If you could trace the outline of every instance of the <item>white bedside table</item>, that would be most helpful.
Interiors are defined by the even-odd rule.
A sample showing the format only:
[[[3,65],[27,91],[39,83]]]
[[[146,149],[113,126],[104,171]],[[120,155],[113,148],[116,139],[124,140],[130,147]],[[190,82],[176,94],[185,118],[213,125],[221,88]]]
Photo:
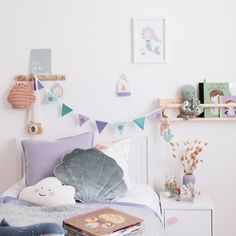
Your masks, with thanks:
[[[160,199],[164,226],[168,236],[213,236],[213,212],[214,206],[208,195],[202,193],[199,197],[194,203],[185,200],[177,202],[175,198],[171,198],[167,199],[163,197],[163,191],[160,194]]]

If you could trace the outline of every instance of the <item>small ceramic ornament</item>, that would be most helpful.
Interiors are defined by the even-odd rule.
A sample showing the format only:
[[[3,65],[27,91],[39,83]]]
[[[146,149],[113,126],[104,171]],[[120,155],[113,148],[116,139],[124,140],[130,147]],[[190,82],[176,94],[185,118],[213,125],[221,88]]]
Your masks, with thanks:
[[[117,85],[117,96],[122,97],[130,96],[131,94],[129,82],[128,83],[127,76],[124,74],[122,74],[119,79]]]
[[[62,86],[58,83],[56,84],[50,89],[53,94],[58,98],[62,97],[64,92]]]

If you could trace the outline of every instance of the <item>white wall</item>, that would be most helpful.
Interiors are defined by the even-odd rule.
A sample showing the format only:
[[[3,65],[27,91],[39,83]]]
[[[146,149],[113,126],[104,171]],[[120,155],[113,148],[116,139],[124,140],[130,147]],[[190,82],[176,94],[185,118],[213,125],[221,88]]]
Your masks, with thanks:
[[[86,0],[0,0],[0,70],[1,80],[0,93],[1,101],[0,112],[1,116],[0,121],[0,193],[20,178],[19,163],[14,146],[14,137],[22,137],[26,135],[24,131],[26,118],[25,111],[17,111],[10,108],[6,101],[8,90],[11,86],[15,74],[28,73],[29,53],[31,48],[52,48],[53,54],[53,73],[66,73],[68,80],[62,84],[65,90],[64,101],[76,110],[96,119],[113,121],[135,117],[156,108],[157,97],[176,97],[182,85],[187,84],[196,84],[204,78],[210,78],[217,77],[219,81],[228,80],[236,75],[236,17],[235,12],[236,4],[235,0],[177,0]],[[236,124],[232,122],[219,123],[215,122],[183,122],[171,124],[176,139],[182,139],[200,138],[209,142],[209,146],[204,150],[203,156],[205,161],[200,168],[196,171],[197,181],[201,189],[208,191],[216,205],[215,213],[215,222],[216,236],[226,235],[231,236],[236,235],[236,230],[234,226],[234,217],[236,192],[234,182],[236,176],[235,167],[234,131]],[[167,37],[168,63],[164,65],[152,64],[131,64],[131,18],[136,16],[168,16]],[[144,133],[130,123],[123,136],[144,134],[156,136],[155,183],[158,188],[162,188],[165,174],[170,173],[175,173],[179,179],[182,174],[179,164],[171,157],[167,146],[159,136],[159,130],[155,122],[149,120]],[[44,137],[58,137],[75,134],[94,129],[93,123],[81,129],[75,125],[74,118],[70,116],[63,118],[59,118],[59,107],[54,105],[43,106],[43,113],[45,132]],[[119,74],[126,72],[132,86],[132,97],[125,99],[115,97],[115,87]],[[98,139],[116,138],[113,128],[107,128]],[[47,83],[49,87],[53,84]]]

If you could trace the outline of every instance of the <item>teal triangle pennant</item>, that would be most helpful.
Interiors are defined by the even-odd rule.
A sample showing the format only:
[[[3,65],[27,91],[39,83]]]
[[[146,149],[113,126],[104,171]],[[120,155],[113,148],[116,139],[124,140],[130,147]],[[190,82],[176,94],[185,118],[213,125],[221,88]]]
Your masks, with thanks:
[[[55,102],[59,99],[53,94],[54,93],[48,92],[46,99],[45,103],[46,102],[48,104],[54,102]]]
[[[117,128],[117,129],[122,136],[122,134],[125,126],[125,122],[119,122],[115,124]]]
[[[72,109],[68,106],[64,104],[62,104],[62,109],[61,116],[64,116],[69,113],[73,111],[73,109]]]
[[[143,130],[144,128],[145,121],[145,117],[143,117],[139,118],[132,121]]]

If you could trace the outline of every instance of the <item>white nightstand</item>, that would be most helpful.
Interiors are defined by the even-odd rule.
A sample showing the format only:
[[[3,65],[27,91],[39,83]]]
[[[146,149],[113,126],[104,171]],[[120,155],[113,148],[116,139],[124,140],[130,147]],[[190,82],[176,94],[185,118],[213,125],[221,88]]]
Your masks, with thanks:
[[[199,197],[194,203],[186,201],[176,201],[175,198],[171,198],[167,199],[162,196],[162,191],[160,194],[160,199],[164,226],[168,236],[213,236],[213,212],[214,206],[208,195],[202,193]]]

